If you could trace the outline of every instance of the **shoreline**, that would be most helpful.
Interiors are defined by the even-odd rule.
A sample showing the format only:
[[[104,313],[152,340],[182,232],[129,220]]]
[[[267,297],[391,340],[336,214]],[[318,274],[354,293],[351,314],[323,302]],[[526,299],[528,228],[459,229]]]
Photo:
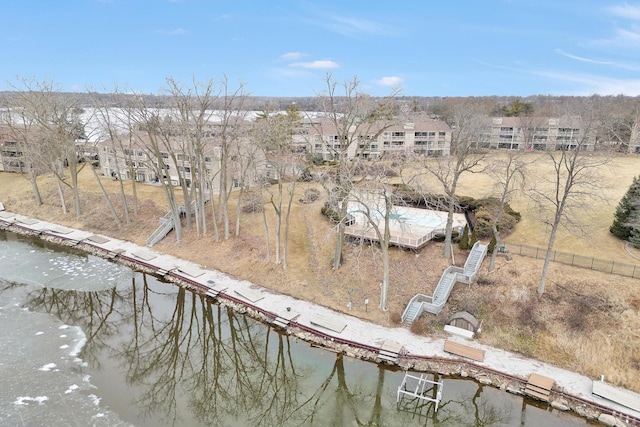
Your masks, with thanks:
[[[230,307],[236,311],[280,329],[282,332],[339,354],[375,363],[382,363],[405,370],[436,372],[442,375],[473,379],[481,383],[515,394],[525,396],[524,389],[529,374],[536,373],[554,378],[555,382],[548,405],[562,411],[571,410],[579,416],[609,425],[640,425],[640,412],[598,397],[591,393],[592,379],[538,361],[475,343],[474,347],[482,348],[488,355],[483,362],[475,363],[443,352],[443,339],[434,340],[413,335],[405,328],[390,328],[381,326],[301,300],[275,293],[246,281],[235,279],[215,270],[208,270],[196,264],[138,246],[132,243],[7,212],[0,211],[0,229],[45,240],[67,247],[73,247],[127,266],[213,298],[218,305]],[[319,325],[318,317],[337,319],[343,327],[339,332]],[[394,361],[381,358],[381,348],[387,343],[399,348]],[[450,340],[470,343],[457,337]]]

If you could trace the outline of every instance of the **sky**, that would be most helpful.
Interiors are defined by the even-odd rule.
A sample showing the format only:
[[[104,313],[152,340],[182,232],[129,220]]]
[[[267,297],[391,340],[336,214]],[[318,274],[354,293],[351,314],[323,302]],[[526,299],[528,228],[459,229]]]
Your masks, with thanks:
[[[163,93],[168,77],[184,84],[227,78],[231,88],[243,83],[248,93],[255,96],[312,97],[323,91],[328,73],[338,84],[357,77],[360,91],[382,97],[397,89],[404,96],[444,96],[619,95],[640,96],[640,2],[615,0],[414,0],[397,1],[325,0],[4,0],[1,11],[0,90],[13,90],[21,79],[52,82],[58,90],[80,92],[91,90],[102,92],[122,91],[155,94]]]

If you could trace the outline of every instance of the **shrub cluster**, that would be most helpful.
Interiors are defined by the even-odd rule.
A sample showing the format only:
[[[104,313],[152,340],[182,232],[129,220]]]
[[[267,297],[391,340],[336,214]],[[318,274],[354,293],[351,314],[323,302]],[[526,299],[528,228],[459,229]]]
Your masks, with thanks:
[[[242,213],[255,213],[262,212],[264,205],[264,200],[262,196],[259,192],[247,192],[243,195],[242,206]]]
[[[488,238],[492,236],[492,225],[494,218],[494,210],[490,210],[483,206],[475,212],[475,229],[478,238]],[[505,208],[505,209],[497,225],[499,232],[508,233],[513,230],[520,218],[520,213],[515,212],[516,216],[509,213],[514,211]]]
[[[417,335],[424,335],[428,334],[431,330],[431,324],[427,319],[423,317],[419,317],[412,322],[410,328],[411,332]]]
[[[431,241],[438,242],[444,242],[446,237],[445,234],[440,233],[436,234],[435,234]],[[452,230],[452,241],[454,242],[458,242],[460,237],[460,233],[456,230]]]
[[[308,203],[312,203],[318,200],[320,196],[320,191],[316,189],[311,188],[306,190],[300,202],[307,204]]]
[[[329,202],[326,202],[322,208],[321,213],[330,220],[335,223],[339,223],[340,221],[340,214],[331,206]]]

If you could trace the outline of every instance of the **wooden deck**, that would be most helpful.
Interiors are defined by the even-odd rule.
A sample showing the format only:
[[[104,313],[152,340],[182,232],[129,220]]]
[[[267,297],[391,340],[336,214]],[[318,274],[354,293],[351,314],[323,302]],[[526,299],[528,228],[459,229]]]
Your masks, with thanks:
[[[481,362],[484,361],[485,352],[484,350],[472,347],[450,340],[446,340],[444,346],[444,351],[449,353],[468,358]]]
[[[402,353],[403,349],[402,345],[392,341],[384,341],[379,349],[378,357],[383,361],[392,363],[396,363],[400,354]]]
[[[141,251],[131,252],[133,256],[143,260],[144,261],[149,261],[157,257],[155,254],[149,252]]]
[[[636,411],[640,412],[640,395],[631,391],[615,387],[603,381],[593,381],[592,390],[593,394],[614,402]]]
[[[273,321],[273,324],[282,328],[286,328],[292,320],[298,317],[300,313],[290,310],[284,310],[277,313]]]
[[[110,241],[111,240],[107,238],[102,236],[96,235],[92,235],[87,237],[87,240],[98,244],[102,244],[106,243]]]
[[[264,294],[262,292],[250,290],[248,289],[234,289],[234,292],[238,295],[252,303],[254,303],[264,298]]]
[[[56,234],[61,234],[65,235],[70,234],[74,231],[70,229],[64,227],[54,226],[55,227],[51,227],[49,231]]]
[[[177,268],[179,272],[183,273],[194,278],[196,278],[204,274],[206,272],[196,267],[185,266],[181,266]]]
[[[5,210],[0,210],[0,219],[1,219],[7,222],[16,220],[15,219],[15,214],[9,212],[3,211]]]
[[[210,288],[206,291],[206,294],[213,298],[217,298],[219,294],[227,290],[228,286],[220,284],[215,283],[213,280],[208,280],[206,285]]]
[[[309,322],[313,325],[317,326],[334,331],[340,333],[344,330],[347,325],[343,321],[323,316],[317,315]]]
[[[546,377],[538,374],[532,373],[529,378],[528,382],[525,388],[524,393],[528,395],[539,399],[545,401],[549,402],[551,390],[555,382],[552,378]]]

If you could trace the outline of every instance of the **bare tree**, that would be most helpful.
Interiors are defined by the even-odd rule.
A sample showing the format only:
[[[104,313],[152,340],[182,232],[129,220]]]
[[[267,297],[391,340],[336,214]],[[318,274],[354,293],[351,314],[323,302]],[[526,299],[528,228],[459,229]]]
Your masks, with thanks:
[[[213,105],[218,96],[216,86],[213,80],[202,82],[193,81],[191,86],[185,88],[175,79],[167,79],[168,90],[173,100],[175,108],[178,114],[178,126],[180,137],[185,141],[183,159],[179,167],[183,167],[185,191],[190,192],[185,199],[185,212],[188,219],[187,226],[191,215],[191,203],[186,202],[193,200],[193,205],[195,212],[196,231],[198,235],[207,233],[207,225],[205,211],[205,205],[209,198],[208,192],[205,190],[208,186],[206,170],[207,170],[206,160],[210,153],[211,138],[207,136],[211,131],[212,121],[214,117]],[[185,182],[188,176],[190,186]],[[189,173],[185,169],[189,167]]]
[[[620,151],[633,152],[634,148],[640,151],[640,109],[640,101],[636,98],[628,98],[621,96],[612,99],[598,99],[604,106],[598,110],[601,114],[604,143],[608,143],[620,147]]]
[[[219,115],[219,133],[220,145],[219,204],[219,215],[223,223],[225,241],[230,237],[229,206],[230,193],[238,184],[234,171],[234,148],[240,141],[243,136],[247,113],[245,106],[247,95],[244,84],[240,82],[237,88],[232,88],[226,74],[220,82],[220,94],[219,99],[222,105]]]
[[[292,107],[284,113],[265,110],[256,119],[252,134],[256,144],[262,148],[266,156],[266,166],[263,178],[266,182],[262,189],[267,193],[268,203],[274,208],[275,218],[275,261],[277,265],[281,263],[284,270],[287,266],[288,234],[290,213],[297,183],[303,170],[303,153],[298,153],[292,145],[292,136],[300,121],[300,117],[297,108]],[[281,231],[284,217],[284,239]],[[268,238],[268,227],[265,231]],[[275,185],[269,185],[272,181]]]
[[[350,193],[350,214],[362,217],[365,223],[361,225],[361,240],[377,240],[380,246],[380,250],[383,267],[383,276],[381,284],[381,291],[379,308],[385,312],[388,307],[388,294],[390,273],[389,250],[391,239],[391,232],[392,218],[397,200],[392,186],[387,183],[387,178],[390,162],[381,162],[372,167],[366,168],[367,179],[358,183],[358,189],[353,189]]]
[[[126,99],[121,97],[117,87],[112,94],[106,96],[93,92],[89,92],[93,103],[95,120],[99,125],[104,137],[111,142],[111,149],[114,154],[113,159],[103,159],[107,161],[113,160],[119,183],[120,194],[123,206],[125,221],[128,225],[131,222],[124,181],[120,175],[121,161],[129,168],[130,176],[135,178],[135,165],[137,162],[132,159],[135,152],[132,142],[132,135],[133,131],[126,105]],[[131,185],[134,196],[134,207],[137,203],[136,195],[136,180],[132,179]],[[105,197],[113,212],[113,206],[107,196]],[[118,154],[122,153],[126,158],[120,159]],[[98,178],[94,170],[94,175]],[[114,217],[117,217],[114,212]]]
[[[1,123],[9,129],[8,137],[14,140],[17,144],[19,148],[19,156],[14,161],[21,170],[25,172],[30,182],[35,203],[39,206],[43,204],[37,180],[38,175],[48,168],[43,162],[43,144],[39,137],[40,133],[35,118],[30,114],[28,109],[20,103],[12,93],[7,93],[2,96],[4,113],[0,116]]]
[[[523,144],[519,146],[521,149],[532,150],[537,148],[535,144],[542,144],[546,143],[546,139],[538,139],[541,138],[545,138],[548,133],[549,120],[547,116],[542,116],[539,114],[545,114],[536,112],[536,115],[523,115],[518,118],[521,127],[521,131],[523,139]]]
[[[172,144],[172,124],[170,116],[162,115],[162,111],[147,106],[143,96],[137,98],[138,103],[132,111],[132,120],[144,135],[136,132],[137,145],[144,148],[149,166],[153,169],[164,192],[171,212],[177,241],[181,241],[183,232],[182,227],[179,205],[169,171],[172,161],[174,169],[178,167],[177,157]]]
[[[508,150],[503,156],[493,159],[491,164],[487,169],[487,173],[494,179],[499,196],[498,201],[493,207],[493,219],[491,225],[493,234],[495,241],[495,246],[491,256],[488,271],[493,271],[497,257],[498,249],[501,245],[501,239],[499,225],[503,216],[505,208],[510,201],[514,193],[523,187],[525,179],[527,163],[524,158],[524,152]]]
[[[568,228],[581,229],[583,225],[578,222],[578,211],[584,210],[590,200],[598,196],[602,181],[600,169],[610,161],[611,157],[605,152],[595,153],[587,150],[592,145],[600,123],[592,98],[584,98],[577,109],[568,112],[567,116],[571,122],[580,123],[579,132],[573,133],[571,139],[560,139],[556,144],[556,150],[547,152],[545,158],[552,166],[553,174],[541,175],[536,181],[532,181],[529,193],[535,202],[540,217],[550,228],[547,250],[537,291],[540,298],[544,293],[550,261],[558,230],[562,226]]]
[[[78,182],[78,175],[86,163],[80,162],[79,153],[76,146],[76,141],[86,138],[84,126],[80,119],[81,110],[78,105],[76,98],[69,94],[64,94],[59,91],[55,83],[50,81],[37,81],[33,79],[21,79],[17,84],[12,86],[20,103],[22,111],[28,123],[32,123],[37,126],[40,142],[50,165],[49,169],[57,179],[57,183],[62,200],[63,211],[66,211],[62,189],[63,185],[69,187],[72,192],[74,211],[77,217],[81,215],[80,196]],[[65,168],[69,171],[70,183],[65,179],[64,174]]]
[[[353,160],[365,151],[370,149],[372,142],[376,142],[379,136],[396,122],[395,114],[395,100],[399,90],[394,90],[386,97],[375,99],[362,92],[357,77],[346,81],[340,85],[334,80],[331,74],[327,74],[324,81],[326,88],[319,95],[322,110],[332,129],[324,129],[316,125],[314,131],[330,148],[335,165],[333,169],[332,181],[328,182],[332,201],[339,217],[333,265],[333,269],[338,269],[342,262],[345,223],[347,219],[347,203],[349,194],[353,186],[352,180],[355,164]]]
[[[446,119],[452,130],[450,156],[440,157],[433,159],[426,159],[422,162],[426,172],[436,178],[447,198],[448,213],[445,232],[444,258],[450,258],[452,254],[451,246],[452,238],[453,220],[457,202],[456,193],[460,178],[463,174],[480,172],[483,170],[482,161],[486,156],[486,152],[477,148],[476,142],[481,138],[486,125],[486,119],[483,111],[470,100],[458,100],[449,104]]]

